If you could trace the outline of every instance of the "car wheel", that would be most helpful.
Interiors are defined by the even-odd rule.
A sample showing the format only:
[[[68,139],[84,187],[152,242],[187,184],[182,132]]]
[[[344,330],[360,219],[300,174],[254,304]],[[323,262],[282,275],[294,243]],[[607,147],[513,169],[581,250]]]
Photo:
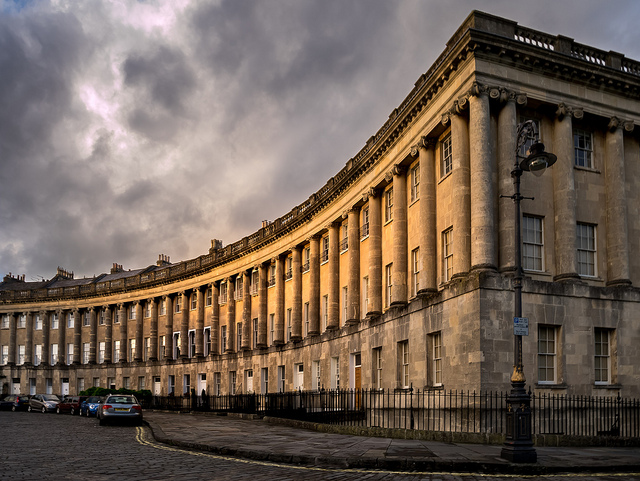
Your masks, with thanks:
[[[47,411],[46,407],[43,406],[41,411],[42,411],[43,414],[47,412]]]
[[[13,406],[12,407],[11,409],[13,413],[14,412],[16,411],[16,406],[15,405]]]
[[[73,416],[75,413],[75,411],[73,407],[70,409],[70,414]]]
[[[86,413],[86,417],[90,417],[90,413],[88,408],[85,413]]]
[[[29,411],[27,412],[32,412],[32,409],[30,405],[29,405],[27,409]]]
[[[61,414],[60,408],[58,406],[56,409],[56,413],[59,414]]]

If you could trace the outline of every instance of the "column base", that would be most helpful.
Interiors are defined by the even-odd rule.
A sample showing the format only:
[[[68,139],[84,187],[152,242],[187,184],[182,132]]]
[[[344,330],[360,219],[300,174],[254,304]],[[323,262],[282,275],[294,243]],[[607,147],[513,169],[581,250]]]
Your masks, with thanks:
[[[580,280],[580,276],[576,273],[562,273],[564,274],[559,274],[553,277],[553,281],[578,281]]]

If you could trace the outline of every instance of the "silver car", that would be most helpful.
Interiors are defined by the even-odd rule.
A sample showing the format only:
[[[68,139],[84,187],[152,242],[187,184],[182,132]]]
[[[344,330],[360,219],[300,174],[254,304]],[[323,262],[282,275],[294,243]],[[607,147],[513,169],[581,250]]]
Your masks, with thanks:
[[[36,394],[29,399],[28,411],[31,412],[36,411],[40,411],[43,413],[50,412],[54,412],[60,402],[58,396],[51,394]]]
[[[98,406],[97,415],[100,425],[104,425],[109,422],[126,421],[131,421],[141,425],[143,418],[142,407],[133,395],[114,394],[106,397],[102,403]]]

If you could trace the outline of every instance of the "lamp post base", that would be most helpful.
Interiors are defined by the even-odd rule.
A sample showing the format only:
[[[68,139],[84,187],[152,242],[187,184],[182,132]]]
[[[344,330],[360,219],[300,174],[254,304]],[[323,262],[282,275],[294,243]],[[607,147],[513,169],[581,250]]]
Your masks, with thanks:
[[[507,414],[506,425],[507,429],[506,440],[501,452],[501,457],[511,462],[520,463],[533,463],[537,462],[537,453],[533,446],[532,433],[532,422],[530,404],[530,395],[525,390],[525,381],[517,382],[512,381],[512,389],[507,399]]]

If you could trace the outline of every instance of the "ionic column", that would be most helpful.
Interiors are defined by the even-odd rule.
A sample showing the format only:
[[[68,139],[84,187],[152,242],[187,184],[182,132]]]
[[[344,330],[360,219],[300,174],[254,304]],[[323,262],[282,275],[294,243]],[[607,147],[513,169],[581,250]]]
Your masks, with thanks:
[[[57,365],[66,365],[66,357],[67,345],[66,338],[67,322],[66,315],[67,311],[61,308],[58,312],[59,322],[58,345],[58,358]]]
[[[212,292],[212,301],[211,324],[211,348],[210,353],[216,355],[220,354],[219,344],[220,340],[220,324],[219,320],[220,316],[219,299],[219,282],[215,282],[211,284]]]
[[[369,312],[365,313],[369,317],[376,317],[382,314],[382,225],[381,202],[381,191],[372,187],[369,191],[369,222],[370,226],[369,231],[369,247],[368,270],[369,275],[368,304]]]
[[[471,240],[471,269],[496,269],[495,243],[494,234],[495,230],[494,207],[494,191],[493,174],[495,170],[491,145],[490,109],[488,96],[482,87],[474,84],[469,102],[469,111],[470,176]]]
[[[309,286],[309,331],[308,335],[316,335],[320,334],[320,242],[321,236],[315,233],[309,240],[310,245]]]
[[[42,333],[43,338],[42,351],[42,358],[41,363],[43,364],[50,365],[50,351],[49,347],[50,343],[50,339],[51,311],[41,311],[40,314],[43,320]]]
[[[301,247],[297,246],[292,249],[292,291],[292,334],[291,339],[293,342],[302,340],[302,257],[302,252]]]
[[[72,312],[74,312],[74,351],[73,364],[81,364],[82,357],[81,340],[82,317],[84,314],[81,309],[76,309]]]
[[[351,325],[359,324],[361,318],[360,311],[360,231],[359,227],[360,211],[360,207],[354,206],[348,213],[348,221],[347,230],[349,247],[348,256],[348,264],[347,317],[346,322]]]
[[[135,325],[135,343],[136,343],[134,356],[134,360],[140,362],[143,360],[143,352],[144,348],[143,339],[143,324],[144,318],[142,301],[138,300],[139,301],[135,301],[135,318],[136,316]]]
[[[148,354],[148,359],[151,361],[156,361],[158,357],[158,299],[157,298],[151,298],[146,301],[151,303],[151,312],[150,335],[150,351]],[[165,339],[165,346],[166,344],[166,337]]]
[[[120,327],[120,363],[124,363],[127,362],[128,344],[128,331],[127,327],[128,323],[127,309],[125,303],[118,304]]]
[[[553,280],[577,279],[576,238],[576,197],[574,181],[574,152],[572,118],[573,110],[565,105],[560,103],[556,112],[556,118],[554,126],[554,150],[558,160],[552,169],[554,193],[555,233],[555,246],[556,274]],[[580,117],[582,116],[582,111],[576,111]]]
[[[609,128],[606,135],[605,172],[607,227],[606,231],[607,239],[607,285],[631,285],[629,270],[629,252],[627,218],[626,181],[625,176],[624,141],[623,127],[629,132],[633,130],[633,122],[623,122],[613,116],[609,123]]]
[[[174,349],[173,342],[173,336],[174,328],[173,324],[174,318],[174,313],[173,300],[171,295],[164,295],[163,298],[165,302],[166,312],[165,339],[165,359],[173,359],[173,353]]]
[[[285,259],[284,255],[279,255],[276,259],[276,284],[275,288],[276,294],[275,322],[274,345],[282,345],[285,343],[284,330],[284,325],[285,311],[284,304],[285,300],[284,277],[284,265]]]
[[[392,269],[392,293],[391,306],[398,306],[406,304],[408,297],[407,281],[408,261],[407,205],[407,197],[405,169],[399,165],[395,165],[392,170],[391,174],[393,185],[393,222],[392,227],[393,237],[392,260],[393,264]]]
[[[437,292],[437,264],[436,199],[435,140],[423,136],[418,143],[414,155],[418,155],[420,168],[420,198],[419,211],[420,227],[419,232],[420,260],[419,285],[418,294]]]
[[[32,359],[33,361],[33,313],[29,311],[25,313],[26,315],[26,320],[25,353],[25,364],[29,365],[33,364]]]
[[[91,307],[89,311],[90,315],[90,341],[89,364],[96,364],[97,344],[97,315],[95,307]]]
[[[452,278],[464,276],[469,272],[471,265],[471,199],[469,145],[469,135],[468,122],[461,111],[466,105],[465,98],[457,102],[458,109],[455,114],[451,116],[452,170],[452,180],[453,196],[456,207],[453,212],[453,271]]]
[[[195,343],[196,343],[195,350],[195,357],[204,357],[204,291],[202,287],[196,288],[196,320]]]
[[[227,316],[228,338],[226,349],[226,352],[235,352],[235,342],[236,338],[235,334],[236,330],[236,320],[235,281],[234,276],[227,277],[227,292],[228,296],[227,303]]]
[[[332,330],[339,329],[340,325],[340,316],[339,303],[340,297],[339,272],[339,258],[340,254],[339,237],[339,232],[341,224],[338,222],[332,222],[329,228],[329,238],[328,293],[328,315],[327,330]]]
[[[190,296],[187,290],[181,292],[182,301],[181,302],[181,308],[180,341],[180,358],[189,358],[189,349],[188,336],[189,324],[190,302]]]
[[[268,346],[268,339],[267,335],[268,331],[268,304],[267,300],[268,282],[268,275],[269,263],[263,263],[258,266],[259,277],[258,286],[258,348],[264,348]]]
[[[112,356],[113,342],[113,319],[111,306],[105,305],[103,308],[105,315],[105,349],[104,362],[108,364],[112,362],[113,358]]]
[[[251,343],[252,339],[251,332],[251,323],[252,297],[250,292],[251,274],[253,269],[247,269],[242,273],[243,277],[243,301],[242,324],[242,339],[241,348],[244,350],[251,350]]]
[[[10,365],[17,365],[18,361],[17,356],[18,356],[17,341],[17,320],[18,314],[14,312],[9,314],[10,329],[9,352],[9,361],[8,361]]]
[[[502,98],[503,104],[498,116],[498,143],[497,147],[498,173],[498,193],[506,196],[511,194],[513,190],[513,180],[511,176],[515,161],[517,140],[516,136],[517,126],[516,98],[514,94],[503,91]],[[499,268],[501,272],[515,270],[515,256],[514,235],[515,225],[513,200],[507,197],[499,198],[498,208],[499,226],[498,232],[499,240]]]

